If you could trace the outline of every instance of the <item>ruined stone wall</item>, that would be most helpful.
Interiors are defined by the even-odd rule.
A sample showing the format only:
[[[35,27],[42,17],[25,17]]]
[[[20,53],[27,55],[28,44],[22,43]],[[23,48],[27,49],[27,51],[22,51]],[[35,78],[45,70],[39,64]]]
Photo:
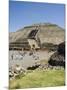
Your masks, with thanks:
[[[36,40],[32,39],[28,39],[29,44],[31,47],[32,49],[34,44],[35,46],[35,48],[40,48],[37,43]]]

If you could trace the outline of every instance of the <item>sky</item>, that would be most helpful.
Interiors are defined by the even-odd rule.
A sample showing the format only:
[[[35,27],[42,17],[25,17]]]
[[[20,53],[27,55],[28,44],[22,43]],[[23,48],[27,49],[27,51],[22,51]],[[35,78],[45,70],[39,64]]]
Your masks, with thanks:
[[[44,3],[27,2],[21,1],[9,1],[9,30],[10,32],[14,32],[24,27],[25,26],[31,25],[37,23],[51,23],[56,24],[63,28],[65,28],[65,5],[63,4],[58,4]]]

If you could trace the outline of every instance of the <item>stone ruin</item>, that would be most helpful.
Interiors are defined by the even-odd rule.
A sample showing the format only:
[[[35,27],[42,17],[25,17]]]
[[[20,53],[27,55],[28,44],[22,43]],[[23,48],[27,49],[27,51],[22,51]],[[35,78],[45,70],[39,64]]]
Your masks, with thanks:
[[[32,66],[27,68],[27,70],[24,69],[24,68],[17,65],[14,70],[10,70],[9,73],[9,75],[10,79],[14,78],[19,75],[21,74],[25,75],[25,74],[28,70],[32,70],[32,71],[36,69],[38,70],[42,70],[53,69],[60,69],[60,67],[64,67],[65,69],[65,42],[64,42],[60,44],[59,43],[57,51],[55,51],[55,52],[50,58],[47,64],[36,63],[36,64]]]
[[[55,66],[63,66],[65,69],[65,42],[64,42],[58,45],[57,53],[56,51],[50,58],[48,62],[50,64],[48,65]]]

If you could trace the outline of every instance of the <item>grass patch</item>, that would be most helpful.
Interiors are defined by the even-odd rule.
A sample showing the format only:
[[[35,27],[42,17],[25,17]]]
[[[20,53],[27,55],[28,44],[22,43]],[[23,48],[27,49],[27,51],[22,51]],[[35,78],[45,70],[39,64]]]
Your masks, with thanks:
[[[26,74],[25,76],[18,79],[11,80],[9,83],[10,83],[10,86],[8,86],[12,89],[23,88],[32,88],[43,87],[56,86],[63,86],[65,82],[65,77],[64,79],[65,74],[64,76],[64,70],[48,70],[44,71],[42,70],[38,71],[34,70],[36,71]]]

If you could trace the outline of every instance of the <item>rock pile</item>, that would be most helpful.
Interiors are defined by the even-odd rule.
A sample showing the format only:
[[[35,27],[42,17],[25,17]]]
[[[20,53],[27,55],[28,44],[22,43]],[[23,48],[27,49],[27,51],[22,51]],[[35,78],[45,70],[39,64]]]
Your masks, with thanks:
[[[64,42],[60,44],[59,44],[57,52],[56,52],[51,56],[49,61],[48,62],[50,65],[55,66],[61,66],[65,67],[65,42]]]
[[[26,71],[25,69],[18,65],[16,65],[16,66],[13,70],[12,67],[9,71],[9,78],[12,79],[19,76],[19,75],[23,74],[23,76]]]

